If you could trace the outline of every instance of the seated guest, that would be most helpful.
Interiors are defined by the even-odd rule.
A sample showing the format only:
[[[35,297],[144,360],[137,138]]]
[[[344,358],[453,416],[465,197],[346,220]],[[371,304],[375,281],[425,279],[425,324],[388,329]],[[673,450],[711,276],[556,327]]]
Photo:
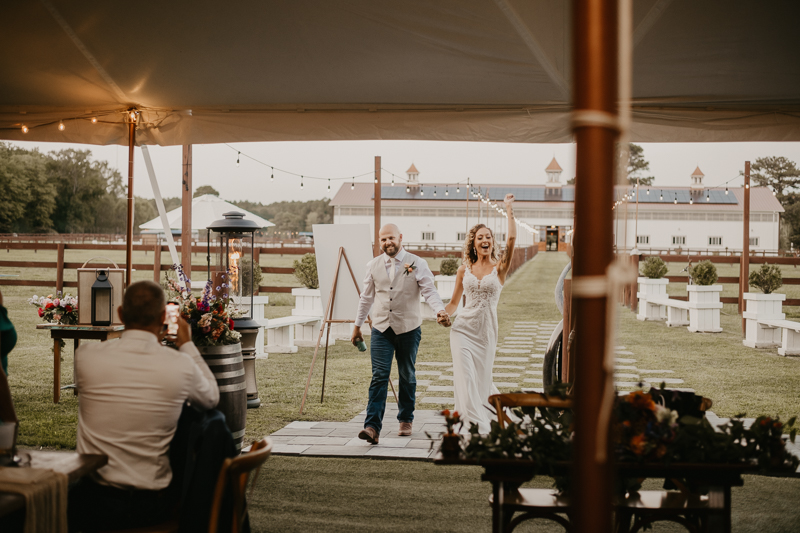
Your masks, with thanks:
[[[185,401],[198,408],[212,409],[219,401],[219,392],[214,376],[191,340],[189,324],[180,318],[176,342],[178,351],[159,344],[164,335],[165,299],[162,288],[156,283],[144,281],[132,284],[126,291],[119,314],[126,328],[120,339],[100,343],[84,344],[76,351],[76,383],[80,393],[77,438],[77,452],[108,455],[108,464],[100,469],[93,480],[80,483],[70,492],[68,515],[71,531],[89,531],[141,527],[167,520],[176,501],[166,491],[172,476],[169,461],[169,448]]]

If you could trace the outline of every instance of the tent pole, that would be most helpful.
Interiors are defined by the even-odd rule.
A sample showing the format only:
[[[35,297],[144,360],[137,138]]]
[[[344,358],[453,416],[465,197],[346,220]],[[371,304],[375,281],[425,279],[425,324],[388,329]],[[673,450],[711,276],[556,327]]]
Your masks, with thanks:
[[[127,204],[126,246],[126,287],[130,286],[132,279],[132,266],[134,207],[133,179],[134,171],[135,123],[135,114],[131,112],[132,117],[128,115],[129,138],[129,144],[128,181]]]
[[[743,207],[743,248],[740,263],[739,304],[739,313],[742,314],[746,309],[745,302],[743,296],[749,286],[749,249],[750,217],[750,161],[746,161],[744,170]],[[746,332],[746,320],[742,316],[742,329],[744,335]]]
[[[192,144],[183,145],[182,170],[182,212],[181,235],[181,260],[186,277],[191,279],[192,275],[192,243],[191,239],[192,235],[192,196],[193,192],[192,179]]]
[[[575,388],[575,438],[573,479],[581,480],[574,488],[574,507],[582,511],[575,514],[574,531],[581,533],[610,533],[612,529],[612,499],[613,487],[609,448],[610,413],[601,409],[610,399],[613,389],[607,390],[609,372],[606,365],[608,305],[611,284],[607,272],[613,260],[613,212],[608,209],[614,199],[614,180],[617,157],[616,145],[618,138],[618,56],[617,52],[618,22],[618,0],[575,0],[572,7],[573,25],[573,132],[577,144],[576,159],[574,265],[572,287],[572,305],[578,348],[575,352],[579,357]]]
[[[375,156],[374,193],[374,239],[373,254],[376,258],[381,252],[379,235],[381,224],[381,156]]]

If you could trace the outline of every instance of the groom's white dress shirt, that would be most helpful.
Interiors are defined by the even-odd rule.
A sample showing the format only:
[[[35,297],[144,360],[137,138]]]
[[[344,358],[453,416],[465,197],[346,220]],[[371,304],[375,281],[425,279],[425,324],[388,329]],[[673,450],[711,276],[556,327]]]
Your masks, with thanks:
[[[393,258],[384,253],[371,260],[367,265],[363,288],[355,323],[359,328],[363,325],[374,303],[376,308],[373,318],[373,326],[382,331],[391,326],[398,335],[416,328],[421,324],[419,293],[423,296],[428,305],[437,313],[444,310],[444,305],[435,287],[433,275],[425,260],[414,255],[402,248]],[[413,264],[415,268],[412,273],[407,274],[403,269],[404,264]]]

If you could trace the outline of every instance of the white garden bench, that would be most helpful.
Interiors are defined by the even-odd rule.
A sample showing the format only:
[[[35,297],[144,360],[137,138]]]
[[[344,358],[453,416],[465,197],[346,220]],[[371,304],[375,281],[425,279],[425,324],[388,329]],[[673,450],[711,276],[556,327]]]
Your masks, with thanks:
[[[321,317],[309,316],[288,316],[274,319],[269,319],[265,328],[267,331],[267,344],[265,348],[268,353],[295,353],[299,350],[295,340],[295,327],[306,328],[310,328],[318,334],[321,323]]]
[[[779,355],[786,356],[795,356],[800,355],[800,323],[786,320],[760,320],[757,322],[765,327],[778,328],[782,330],[780,347],[778,350]]]
[[[667,318],[666,325],[669,327],[689,326],[689,321],[688,314],[690,309],[689,302],[667,298],[655,298],[649,297],[647,301],[648,304],[661,306],[667,309]]]

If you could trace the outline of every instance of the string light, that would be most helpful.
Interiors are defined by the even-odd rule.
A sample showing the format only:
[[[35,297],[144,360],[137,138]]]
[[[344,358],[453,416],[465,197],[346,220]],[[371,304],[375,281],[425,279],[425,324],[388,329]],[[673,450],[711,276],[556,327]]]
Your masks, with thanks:
[[[271,167],[271,169],[270,182],[274,182],[274,167]]]
[[[377,174],[376,172],[374,179],[374,183],[376,184],[378,183],[378,179]]]
[[[460,193],[460,186],[457,186],[456,192],[459,193]]]
[[[24,134],[28,133],[29,129],[26,125],[22,125],[21,128],[21,129],[23,133]]]
[[[728,195],[729,193],[727,186],[725,190],[725,195]]]
[[[96,124],[98,120],[97,117],[92,117],[91,122],[93,123],[91,124]]]
[[[648,188],[646,193],[647,193],[648,196],[650,193],[650,189]]]
[[[391,185],[393,187],[395,185],[394,176],[392,176]]]
[[[679,203],[677,201],[677,194],[675,194],[674,204],[675,204]]]
[[[352,179],[351,186],[351,190],[353,190],[355,185],[354,182],[354,176]]]
[[[448,196],[449,196],[449,190],[447,186],[446,185],[445,195]]]
[[[745,189],[749,189],[750,187],[749,183],[745,185]]]
[[[406,189],[406,193],[410,193],[410,186],[407,185]]]
[[[64,121],[60,121],[58,127],[59,131],[63,131],[65,130],[65,126],[63,122]]]
[[[327,188],[329,192],[331,189],[330,179],[328,179],[328,186]]]
[[[239,167],[240,165],[240,153],[242,152],[238,152],[237,155],[236,166]]]
[[[133,122],[135,122],[137,117],[137,113],[135,110],[131,110],[129,114],[130,120]]]
[[[433,195],[433,196],[437,196],[437,190],[436,186],[434,186]]]
[[[691,206],[692,203],[693,205],[693,200],[691,197],[689,202]]]
[[[710,193],[711,192],[707,191],[706,200],[708,202],[710,202]]]
[[[302,190],[304,189],[303,176],[301,176],[301,177],[300,189]]]
[[[660,195],[660,201],[663,201],[663,190],[661,190]]]

